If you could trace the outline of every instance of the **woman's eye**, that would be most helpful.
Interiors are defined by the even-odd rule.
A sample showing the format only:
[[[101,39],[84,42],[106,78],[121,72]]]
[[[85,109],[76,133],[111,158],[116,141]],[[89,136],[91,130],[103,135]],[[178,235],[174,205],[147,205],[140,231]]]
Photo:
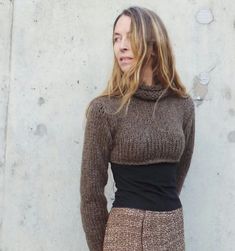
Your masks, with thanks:
[[[115,43],[116,41],[121,39],[121,37],[115,37],[113,40]],[[128,42],[130,40],[130,36],[128,36],[127,38]]]

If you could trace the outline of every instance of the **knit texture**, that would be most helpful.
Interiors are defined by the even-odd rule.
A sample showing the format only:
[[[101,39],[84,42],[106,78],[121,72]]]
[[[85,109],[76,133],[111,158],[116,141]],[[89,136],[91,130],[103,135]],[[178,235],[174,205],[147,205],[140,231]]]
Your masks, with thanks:
[[[109,162],[124,164],[148,164],[162,162],[177,162],[177,191],[179,196],[181,191],[185,178],[189,169],[194,147],[195,129],[195,109],[193,101],[190,95],[185,98],[176,96],[170,89],[165,89],[160,83],[150,86],[141,83],[131,99],[126,115],[125,108],[118,114],[111,114],[118,109],[120,100],[116,97],[99,97],[92,100],[88,111],[88,115],[85,128],[82,155],[80,186],[81,201],[80,207],[82,222],[88,246],[91,251],[102,251],[106,225],[108,219],[107,202],[104,192],[108,179],[108,170]]]

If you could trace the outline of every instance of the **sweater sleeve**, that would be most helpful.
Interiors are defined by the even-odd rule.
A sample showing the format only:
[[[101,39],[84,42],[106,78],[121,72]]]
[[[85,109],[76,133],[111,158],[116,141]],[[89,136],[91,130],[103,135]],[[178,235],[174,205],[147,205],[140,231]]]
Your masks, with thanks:
[[[186,106],[187,114],[186,120],[183,124],[183,129],[185,137],[185,147],[183,153],[177,166],[177,180],[176,178],[177,186],[177,191],[178,195],[180,195],[184,181],[188,172],[190,166],[194,148],[195,132],[195,107],[192,99],[191,97],[187,100],[191,101],[187,103],[188,108]]]
[[[102,251],[106,225],[108,217],[107,204],[107,200],[104,193],[104,189],[107,183],[108,177],[108,166],[110,149],[112,141],[110,130],[106,113],[101,102],[92,101],[88,110],[84,136],[84,140],[82,154],[80,185],[80,196],[81,194],[80,208],[82,223],[86,238],[87,243],[90,251]]]

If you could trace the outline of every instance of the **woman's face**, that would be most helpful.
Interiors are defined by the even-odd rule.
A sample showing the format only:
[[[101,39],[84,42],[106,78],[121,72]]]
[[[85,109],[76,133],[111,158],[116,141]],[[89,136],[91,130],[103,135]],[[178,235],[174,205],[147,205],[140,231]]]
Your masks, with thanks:
[[[132,51],[131,46],[129,33],[131,24],[131,20],[130,16],[122,15],[118,20],[116,24],[113,37],[114,43],[114,53],[117,61],[120,67],[123,72],[127,71],[130,67],[134,60],[133,52]]]

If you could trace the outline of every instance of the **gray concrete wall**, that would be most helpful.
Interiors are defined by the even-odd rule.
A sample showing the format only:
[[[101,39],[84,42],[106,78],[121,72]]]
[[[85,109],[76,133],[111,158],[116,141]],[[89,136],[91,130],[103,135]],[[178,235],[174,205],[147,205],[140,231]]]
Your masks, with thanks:
[[[235,47],[235,5],[233,1],[198,1],[194,0],[152,1],[92,1],[62,0],[58,1],[0,0],[0,117],[0,251],[84,251],[88,250],[82,228],[79,207],[79,187],[81,154],[84,126],[84,113],[87,103],[105,88],[112,64],[112,55],[111,35],[113,22],[118,13],[124,8],[133,4],[148,7],[156,11],[166,24],[175,52],[177,67],[183,81],[195,100],[196,108],[196,130],[195,149],[190,170],[186,179],[181,195],[181,200],[184,206],[186,251],[233,251],[235,244],[234,216],[235,204],[235,87],[234,83]],[[106,190],[110,210],[114,194],[113,178],[109,169],[110,178]]]

